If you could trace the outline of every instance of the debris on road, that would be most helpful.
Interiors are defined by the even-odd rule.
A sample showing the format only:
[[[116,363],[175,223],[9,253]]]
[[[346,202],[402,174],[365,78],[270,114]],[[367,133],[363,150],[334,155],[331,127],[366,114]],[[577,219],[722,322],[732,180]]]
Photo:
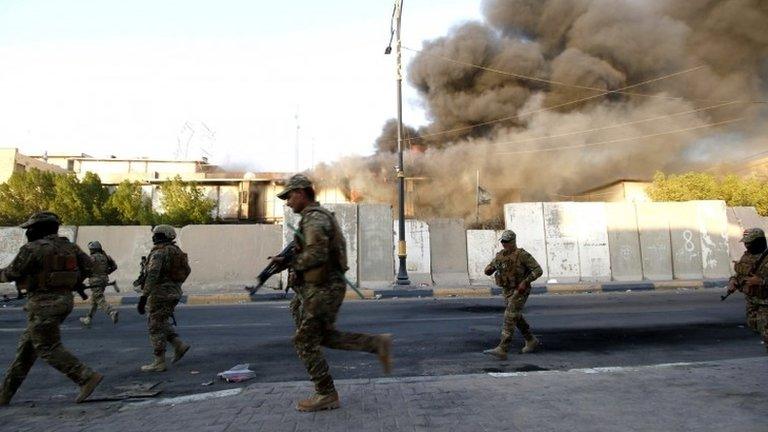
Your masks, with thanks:
[[[228,370],[220,373],[217,375],[224,380],[231,383],[236,383],[245,381],[253,378],[257,375],[255,372],[249,369],[250,364],[239,364],[234,366]]]

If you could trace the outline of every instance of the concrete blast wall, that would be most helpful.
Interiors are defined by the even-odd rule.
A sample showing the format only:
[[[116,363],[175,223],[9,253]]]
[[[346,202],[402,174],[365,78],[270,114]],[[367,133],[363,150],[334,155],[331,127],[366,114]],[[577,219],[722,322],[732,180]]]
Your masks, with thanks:
[[[643,277],[636,209],[633,203],[624,202],[606,203],[606,212],[608,231],[608,238],[612,276],[615,281],[640,281]]]
[[[672,250],[668,217],[658,204],[641,202],[636,204],[643,272],[644,278],[651,280],[669,280],[673,279],[672,258]]]
[[[407,247],[407,259],[406,259],[408,275],[412,285],[423,284],[432,285],[431,268],[431,249],[429,227],[426,222],[417,220],[405,220],[405,235]],[[394,244],[397,245],[398,241],[398,221],[394,220]],[[394,254],[394,259],[395,271],[397,271],[398,263],[397,247],[395,247]]]
[[[463,220],[457,219],[433,219],[428,221],[431,246],[432,277],[436,285],[451,286],[464,286],[469,285],[466,234]]]
[[[610,257],[608,235],[606,207],[605,203],[596,202],[592,203],[586,202],[584,203],[575,203],[574,210],[576,219],[580,273],[580,279],[587,282],[610,281],[611,277]]]
[[[471,284],[481,284],[485,285],[494,283],[493,277],[484,275],[484,270],[486,266],[502,248],[499,240],[503,231],[499,230],[467,230],[468,271]]]
[[[382,204],[358,204],[359,227],[358,239],[359,243],[359,274],[360,286],[367,288],[381,288],[392,285],[394,281],[394,263],[393,222],[391,206]]]
[[[280,225],[190,225],[181,229],[178,242],[180,247],[188,254],[192,271],[187,283],[205,291],[217,291],[239,289],[247,285],[253,285],[259,272],[268,264],[268,257],[280,251],[282,242]],[[278,279],[275,278],[267,284],[276,287]]]
[[[730,264],[728,242],[728,224],[726,212],[726,206],[724,201],[696,201],[696,213],[699,226],[703,265],[703,274],[705,278],[724,278],[730,276]]]
[[[674,279],[701,279],[703,275],[702,259],[699,224],[696,216],[697,212],[696,204],[692,202],[668,202],[654,204],[660,212],[666,214],[669,226],[672,255],[673,275]]]

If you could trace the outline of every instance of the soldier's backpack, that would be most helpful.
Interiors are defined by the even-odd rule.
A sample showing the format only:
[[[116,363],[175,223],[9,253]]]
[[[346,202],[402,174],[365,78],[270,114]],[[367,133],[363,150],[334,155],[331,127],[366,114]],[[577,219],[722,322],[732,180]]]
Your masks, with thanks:
[[[186,280],[191,272],[191,269],[189,265],[188,255],[179,248],[177,247],[172,247],[171,259],[169,273],[170,278],[173,282],[182,283]]]

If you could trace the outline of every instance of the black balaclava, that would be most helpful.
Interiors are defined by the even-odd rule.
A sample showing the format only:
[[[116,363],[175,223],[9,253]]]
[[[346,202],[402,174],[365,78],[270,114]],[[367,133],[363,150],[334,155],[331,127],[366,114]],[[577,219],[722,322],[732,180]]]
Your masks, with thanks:
[[[168,238],[165,234],[159,233],[154,233],[152,237],[153,244],[158,245],[156,244],[170,243],[174,240]]]
[[[28,228],[27,229],[25,234],[29,242],[44,238],[45,237],[52,234],[57,234],[59,228],[59,224],[51,221],[41,222],[36,223]]]
[[[758,237],[758,238],[748,243],[745,243],[745,247],[750,254],[760,254],[765,251],[768,246],[768,244],[765,237]]]

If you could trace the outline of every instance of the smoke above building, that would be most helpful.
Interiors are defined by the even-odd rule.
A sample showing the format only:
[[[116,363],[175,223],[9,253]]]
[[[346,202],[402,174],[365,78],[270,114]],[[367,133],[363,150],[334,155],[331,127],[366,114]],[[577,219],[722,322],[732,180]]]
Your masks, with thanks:
[[[649,178],[656,170],[671,171],[698,169],[728,160],[737,161],[768,147],[768,2],[761,0],[484,0],[484,21],[460,24],[443,37],[423,42],[422,47],[406,47],[413,54],[407,69],[407,81],[419,91],[430,123],[418,129],[406,128],[406,175],[423,179],[414,198],[417,216],[474,217],[476,174],[480,170],[482,186],[492,193],[495,210],[519,190],[525,200],[555,199],[618,178]],[[363,200],[395,202],[394,173],[396,142],[396,127],[390,119],[384,126],[371,157],[345,159],[316,170],[317,177],[342,181]]]

